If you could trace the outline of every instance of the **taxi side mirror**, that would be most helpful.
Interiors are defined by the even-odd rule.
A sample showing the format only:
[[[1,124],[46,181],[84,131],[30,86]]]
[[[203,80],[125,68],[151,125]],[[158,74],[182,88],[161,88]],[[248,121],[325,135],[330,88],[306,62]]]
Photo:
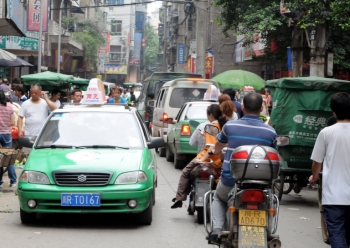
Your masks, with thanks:
[[[27,135],[29,136],[22,136],[19,140],[19,145],[23,147],[30,148],[32,148],[36,139],[36,136],[31,136]]]
[[[148,145],[147,143],[149,149],[164,147],[165,143],[163,138],[159,137],[151,137],[149,143],[148,141]]]

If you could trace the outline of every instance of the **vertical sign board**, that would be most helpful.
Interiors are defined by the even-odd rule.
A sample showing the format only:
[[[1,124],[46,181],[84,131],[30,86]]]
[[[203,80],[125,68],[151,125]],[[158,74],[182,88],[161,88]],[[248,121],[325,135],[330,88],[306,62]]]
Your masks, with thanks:
[[[28,4],[27,6],[28,12],[27,21],[28,19],[27,26],[27,30],[30,31],[34,31],[39,32],[40,26],[40,7],[41,1],[43,1],[43,18],[42,22],[43,24],[42,31],[44,32],[48,32],[48,0],[32,0],[28,0]]]
[[[142,37],[142,33],[138,32],[135,32],[134,35],[134,51],[133,56],[131,60],[135,62],[133,63],[139,64],[141,55],[141,49]]]
[[[206,74],[213,74],[214,72],[214,51],[212,50],[208,50],[206,53],[206,63],[205,68],[206,66],[205,70],[206,68]]]
[[[7,0],[7,14],[6,18],[11,19],[21,31],[24,35],[25,34],[27,30],[26,25],[26,20],[25,15],[26,17],[26,12],[22,2],[21,0]]]
[[[183,44],[178,44],[178,51],[177,49],[178,57],[178,62],[176,63],[180,64],[184,64],[185,62],[185,45]]]

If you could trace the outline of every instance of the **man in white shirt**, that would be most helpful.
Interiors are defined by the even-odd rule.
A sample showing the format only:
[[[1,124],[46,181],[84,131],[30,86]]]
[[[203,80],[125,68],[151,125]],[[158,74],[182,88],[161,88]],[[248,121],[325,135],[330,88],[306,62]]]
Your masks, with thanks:
[[[335,94],[331,100],[330,106],[337,120],[336,124],[325,128],[319,133],[311,157],[313,161],[312,168],[312,176],[310,176],[309,181],[313,185],[319,178],[319,174],[323,162],[322,177],[322,201],[331,247],[338,248],[349,248],[350,244],[350,141],[350,94],[343,92]]]
[[[53,89],[51,93],[51,96],[50,101],[51,101],[55,104],[57,109],[60,108],[61,104],[60,100],[59,100],[61,96],[61,93],[59,89]]]
[[[46,97],[45,93],[41,89],[41,85],[33,85],[30,90],[31,98],[22,104],[18,120],[18,125],[19,135],[22,136],[23,120],[25,116],[26,122],[24,129],[24,134],[27,135],[37,136],[39,133],[48,116],[49,111],[52,111],[56,109],[56,105]]]

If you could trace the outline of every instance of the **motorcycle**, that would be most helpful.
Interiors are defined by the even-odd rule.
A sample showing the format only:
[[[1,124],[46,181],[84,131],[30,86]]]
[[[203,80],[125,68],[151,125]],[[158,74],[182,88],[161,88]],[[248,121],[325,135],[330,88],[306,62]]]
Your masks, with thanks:
[[[220,247],[225,248],[268,248],[281,248],[281,242],[279,237],[276,233],[278,224],[279,208],[279,198],[272,193],[273,182],[277,179],[282,162],[277,150],[270,147],[258,145],[249,145],[236,148],[231,155],[230,164],[231,175],[238,181],[229,193],[228,209],[226,215],[226,221],[218,238],[222,240]],[[206,209],[212,209],[212,203],[215,190],[209,190],[204,197],[204,223],[206,231],[209,234],[212,229],[212,221],[209,222],[211,226],[208,226],[207,215]],[[289,137],[278,137],[277,143],[278,147],[289,144]],[[212,211],[208,215],[212,217]]]
[[[191,179],[192,183],[191,186],[191,190],[189,198],[188,214],[193,215],[196,210],[197,213],[197,220],[198,224],[203,224],[204,218],[204,196],[206,192],[211,190],[215,190],[217,184],[219,180],[221,172],[221,168],[218,168],[211,159],[203,162],[199,162],[197,166],[191,171]],[[219,132],[218,128],[209,124],[207,124],[204,129],[204,131],[211,135],[216,136]],[[211,130],[208,132],[209,128]]]

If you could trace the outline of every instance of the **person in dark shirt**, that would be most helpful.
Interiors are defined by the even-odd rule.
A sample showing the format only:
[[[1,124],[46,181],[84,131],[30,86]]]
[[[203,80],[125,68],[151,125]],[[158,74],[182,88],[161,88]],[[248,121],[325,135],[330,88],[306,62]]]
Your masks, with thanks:
[[[231,99],[232,102],[236,108],[236,113],[237,113],[239,118],[242,118],[244,116],[241,105],[240,103],[236,101],[236,91],[232,89],[226,89],[221,93],[229,95]]]

